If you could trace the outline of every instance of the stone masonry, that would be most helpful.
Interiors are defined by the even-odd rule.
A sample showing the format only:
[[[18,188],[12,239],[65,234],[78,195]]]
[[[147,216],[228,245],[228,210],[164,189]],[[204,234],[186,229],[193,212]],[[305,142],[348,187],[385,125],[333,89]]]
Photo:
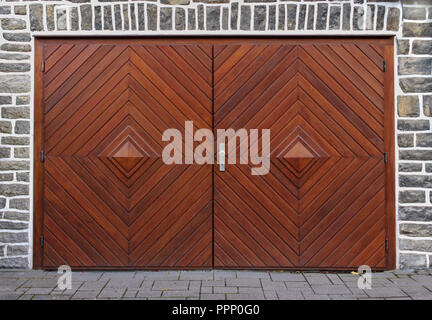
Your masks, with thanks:
[[[397,122],[396,160],[398,260],[400,268],[423,268],[432,266],[432,133],[431,129],[432,109],[432,0],[404,0],[403,9],[400,0],[335,0],[325,1],[303,0],[158,0],[138,1],[94,0],[46,1],[24,0],[20,1],[0,0],[0,225],[0,267],[31,267],[32,217],[32,173],[33,65],[33,35],[41,34],[48,35],[149,35],[166,34],[199,35],[246,34],[267,35],[271,34],[288,35],[341,35],[350,36],[373,35],[396,35],[395,103]]]

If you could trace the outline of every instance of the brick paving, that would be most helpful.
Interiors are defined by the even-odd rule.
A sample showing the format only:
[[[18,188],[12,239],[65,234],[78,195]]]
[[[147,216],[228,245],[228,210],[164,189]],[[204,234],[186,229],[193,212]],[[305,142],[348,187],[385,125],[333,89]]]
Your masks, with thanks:
[[[58,290],[57,283],[59,273],[35,270],[0,270],[0,300],[55,300],[84,299],[88,300],[101,299],[138,299],[142,300],[163,299],[180,299],[193,300],[202,299],[233,300],[242,299],[295,300],[398,299],[432,300],[432,270],[376,272],[372,274],[372,289],[360,290],[357,285],[358,275],[347,273],[338,273],[262,271],[231,271],[223,270],[201,271],[153,271],[101,272],[97,271],[85,272],[72,272],[72,290]]]

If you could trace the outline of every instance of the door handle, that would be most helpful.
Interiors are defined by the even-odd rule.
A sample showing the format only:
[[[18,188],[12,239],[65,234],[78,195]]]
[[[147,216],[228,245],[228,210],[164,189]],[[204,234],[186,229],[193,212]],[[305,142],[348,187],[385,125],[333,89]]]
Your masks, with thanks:
[[[225,171],[225,143],[221,143],[219,144],[218,153],[218,158],[219,170],[221,171]]]

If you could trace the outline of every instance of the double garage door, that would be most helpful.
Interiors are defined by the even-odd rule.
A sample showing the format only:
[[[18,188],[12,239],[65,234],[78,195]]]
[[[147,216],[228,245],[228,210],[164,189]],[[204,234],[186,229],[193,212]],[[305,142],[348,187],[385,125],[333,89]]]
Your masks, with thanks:
[[[65,264],[77,268],[295,268],[342,269],[368,265],[378,270],[394,267],[393,69],[393,39],[201,39],[45,39],[36,41],[35,156],[35,204],[34,267],[52,268]],[[217,164],[164,164],[162,153],[167,142],[161,140],[164,130],[174,128],[184,135],[186,121],[192,121],[194,129],[270,129],[270,171],[264,175],[251,175],[252,164],[226,164],[224,172]]]

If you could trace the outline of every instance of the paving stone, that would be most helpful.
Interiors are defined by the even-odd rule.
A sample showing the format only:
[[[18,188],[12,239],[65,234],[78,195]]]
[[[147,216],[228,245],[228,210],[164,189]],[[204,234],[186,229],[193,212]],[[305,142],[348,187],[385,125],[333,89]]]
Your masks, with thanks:
[[[237,294],[227,294],[227,299],[230,300],[263,300],[265,299],[264,294],[256,294],[241,293]]]
[[[329,294],[330,299],[333,300],[357,300],[357,297],[353,295],[345,295],[333,294]]]
[[[42,287],[40,288],[30,288],[27,292],[26,290],[26,294],[37,295],[47,295],[54,289],[50,288]]]
[[[393,278],[395,279],[390,279],[391,282],[400,287],[422,287],[422,284],[418,282],[413,279],[409,278]]]
[[[101,291],[106,285],[108,283],[109,279],[102,279],[104,280],[92,281],[87,281],[82,284],[79,289],[81,291],[90,291],[97,290]]]
[[[77,291],[72,297],[72,299],[96,299],[96,298],[100,292],[100,291],[96,290],[98,291]]]
[[[110,279],[108,283],[106,284],[106,288],[123,288],[136,289],[140,288],[143,281],[144,280],[136,279],[120,279],[116,278],[114,279]]]
[[[59,299],[54,299],[58,296],[42,295],[44,294],[37,294],[36,296],[35,294],[31,300],[61,300]]]
[[[242,278],[259,279],[270,279],[270,274],[267,272],[246,271],[245,271],[241,271],[243,272],[237,272],[237,278],[242,279]]]
[[[107,298],[122,297],[126,290],[125,288],[118,288],[120,289],[114,288],[106,288],[102,290],[102,291],[98,296],[98,298]]]
[[[296,281],[284,281],[285,285],[288,289],[291,288],[310,288],[310,284],[307,282],[306,281],[302,282]]]
[[[306,300],[330,300],[330,297],[328,295],[324,295],[308,294],[304,294],[305,301]]]
[[[201,281],[199,280],[191,280],[189,284],[189,290],[195,290],[199,291],[201,287]]]
[[[238,287],[214,287],[213,290],[214,293],[238,293],[239,291]]]
[[[275,281],[306,281],[304,275],[299,273],[279,272],[271,272],[270,275],[272,280]]]
[[[175,281],[161,280],[157,280],[154,282],[153,289],[154,290],[162,290],[166,289],[187,290],[189,285],[189,281],[179,281],[181,280]]]
[[[74,280],[87,281],[94,281],[99,280],[102,276],[103,272],[79,272],[73,271],[72,273],[72,277]]]
[[[283,290],[279,291],[277,291],[277,295],[279,299],[284,300],[304,300],[304,297],[301,291]]]
[[[183,291],[175,290],[173,291],[166,291],[162,292],[162,297],[199,297],[199,291],[195,291],[191,290]]]
[[[260,283],[259,279],[227,279],[226,282],[227,286],[249,287],[261,287],[261,283]]]
[[[312,288],[316,294],[349,294],[350,292],[350,290],[344,285],[312,285]]]
[[[16,300],[23,294],[7,293],[1,293],[0,291],[0,300]]]
[[[202,294],[208,294],[213,293],[213,287],[201,287],[200,292]]]
[[[154,283],[154,280],[144,280],[141,285],[141,288],[152,288]]]
[[[330,280],[329,279],[325,274],[308,274],[306,273],[305,275],[306,279],[311,285],[316,284],[331,284]]]
[[[365,291],[368,296],[374,298],[380,298],[401,297],[406,297],[407,295],[401,290],[396,287],[384,287],[380,288],[376,288],[369,290]]]
[[[157,297],[161,297],[162,293],[162,291],[154,291],[147,289],[142,289],[138,290],[136,297],[143,298]]]
[[[110,278],[110,279],[114,278],[129,279],[134,277],[135,273],[134,271],[117,271],[115,272],[104,272],[101,278],[101,279]]]
[[[306,272],[302,273],[285,273],[304,276],[302,281],[274,281],[269,279],[242,277],[242,271],[233,271],[241,277],[235,279],[213,280],[144,280],[146,275],[135,273],[134,278],[126,271],[126,277],[122,277],[116,272],[113,278],[108,278],[108,273],[101,274],[87,273],[81,277],[73,276],[73,290],[59,290],[56,286],[58,276],[56,272],[40,272],[17,270],[0,272],[0,298],[16,300],[27,299],[58,300],[68,299],[77,300],[100,300],[135,299],[139,300],[154,299],[170,300],[223,299],[257,299],[280,300],[324,299],[341,300],[368,299],[372,300],[389,299],[418,299],[427,300],[432,299],[432,270],[373,272],[373,290],[362,290],[357,287],[358,276],[347,273],[332,274]],[[101,277],[100,280],[81,280],[86,277],[92,279]],[[318,282],[311,285],[308,282]],[[332,282],[322,284],[327,281]]]
[[[327,274],[327,276],[334,285],[343,284],[343,282],[340,277],[336,274]]]
[[[213,271],[181,271],[180,274],[180,280],[213,280]]]
[[[72,289],[67,289],[61,290],[58,288],[56,288],[49,294],[54,295],[64,295],[71,296],[75,294],[78,290],[78,286],[76,286],[72,285]]]
[[[432,285],[432,277],[429,275],[412,275],[411,278],[412,279],[419,283],[423,284],[424,285]]]
[[[419,294],[423,295],[427,295],[426,296],[431,294],[431,291],[426,288],[422,286],[418,285],[419,286],[401,286],[399,287],[402,291],[411,296],[411,295],[415,294],[419,295]]]
[[[284,282],[280,281],[273,281],[265,279],[261,279],[261,283],[264,290],[284,289],[286,289],[286,286]],[[295,283],[297,283],[296,281]]]
[[[128,298],[135,298],[137,296],[138,290],[134,289],[132,289],[128,288],[126,292],[123,296],[123,299]]]
[[[202,280],[202,284],[203,288],[204,286],[219,287],[224,287],[225,285],[225,280],[204,280],[203,282]]]
[[[31,279],[23,284],[22,287],[39,288],[48,288],[52,289],[57,286],[57,279]]]
[[[214,280],[235,279],[233,278],[236,278],[237,274],[235,271],[215,270],[214,271]]]
[[[186,297],[152,297],[148,298],[148,300],[187,300],[190,298]]]
[[[278,298],[278,297],[275,291],[269,290],[264,290],[264,295],[266,300],[277,300]]]
[[[178,280],[179,278],[180,272],[178,271],[144,271],[140,272],[136,272],[135,278],[142,278],[146,280]]]
[[[225,300],[226,298],[225,294],[210,294],[204,293],[206,294],[201,294],[200,298],[202,299],[200,300]]]

